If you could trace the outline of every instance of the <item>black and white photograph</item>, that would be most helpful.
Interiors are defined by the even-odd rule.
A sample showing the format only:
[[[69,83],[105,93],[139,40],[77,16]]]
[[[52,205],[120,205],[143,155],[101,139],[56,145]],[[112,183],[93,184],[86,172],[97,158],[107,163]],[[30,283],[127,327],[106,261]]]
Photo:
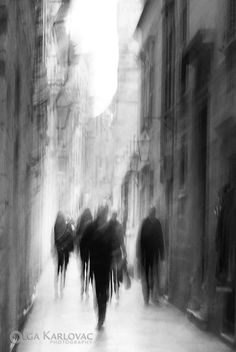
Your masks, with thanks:
[[[231,352],[236,350],[236,0],[0,0],[0,352]]]

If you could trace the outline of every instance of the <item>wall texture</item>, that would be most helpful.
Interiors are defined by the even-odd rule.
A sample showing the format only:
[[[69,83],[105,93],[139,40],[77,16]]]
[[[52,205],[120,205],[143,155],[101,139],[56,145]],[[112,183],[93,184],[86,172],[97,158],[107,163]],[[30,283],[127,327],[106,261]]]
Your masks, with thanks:
[[[52,187],[50,192],[47,188],[52,186],[53,166],[49,151],[51,147],[47,135],[48,128],[47,119],[47,104],[43,103],[45,108],[42,114],[42,105],[37,90],[35,93],[35,79],[39,73],[35,59],[38,54],[43,59],[42,46],[37,44],[38,36],[36,21],[36,8],[41,7],[43,17],[43,2],[22,0],[24,1],[0,1],[0,132],[1,147],[0,158],[0,298],[0,350],[4,352],[9,350],[10,341],[9,336],[10,332],[21,328],[28,310],[31,305],[42,266],[48,256],[52,223],[54,219],[53,210],[55,193]]]

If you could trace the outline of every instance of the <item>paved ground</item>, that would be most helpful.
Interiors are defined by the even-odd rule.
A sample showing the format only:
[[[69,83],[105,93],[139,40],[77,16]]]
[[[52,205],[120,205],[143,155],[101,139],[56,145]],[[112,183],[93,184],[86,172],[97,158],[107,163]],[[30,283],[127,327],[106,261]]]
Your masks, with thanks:
[[[81,303],[79,276],[76,262],[74,258],[69,265],[67,283],[63,299],[55,300],[53,289],[53,266],[51,262],[42,276],[38,289],[38,297],[25,327],[23,335],[24,341],[19,344],[16,352],[48,352],[61,351],[65,352],[78,351],[92,351],[113,352],[117,351],[138,352],[150,351],[161,352],[227,352],[232,351],[214,336],[202,332],[189,322],[185,316],[177,310],[164,304],[157,306],[144,307],[141,295],[140,283],[132,282],[132,287],[129,291],[122,290],[119,305],[113,302],[108,306],[108,313],[104,330],[100,332],[95,331],[96,317],[93,307],[92,291],[88,301]]]

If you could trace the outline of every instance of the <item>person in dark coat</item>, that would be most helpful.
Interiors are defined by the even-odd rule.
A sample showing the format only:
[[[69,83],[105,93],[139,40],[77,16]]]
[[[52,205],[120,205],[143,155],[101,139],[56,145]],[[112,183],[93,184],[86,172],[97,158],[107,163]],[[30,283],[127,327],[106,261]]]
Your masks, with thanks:
[[[154,297],[152,297],[155,277],[155,274],[158,273],[158,268],[159,260],[164,260],[164,245],[162,229],[160,222],[156,217],[156,211],[155,207],[150,208],[149,216],[143,221],[138,237],[137,242],[136,255],[140,266],[141,274],[141,279],[143,295],[145,304],[149,304],[149,300]]]
[[[69,215],[66,219],[66,229],[64,235],[64,251],[65,261],[64,280],[64,287],[65,285],[65,281],[66,273],[69,262],[70,255],[74,250],[74,246],[75,230],[75,226],[74,221]]]
[[[112,278],[113,288],[116,295],[117,299],[119,298],[119,289],[120,285],[123,281],[123,274],[125,274],[127,285],[131,286],[130,279],[128,274],[127,265],[127,254],[125,246],[124,237],[124,232],[123,227],[117,219],[117,212],[113,211],[111,218],[108,224],[108,231],[112,239],[113,256],[112,269]]]
[[[106,313],[107,302],[109,298],[109,282],[111,269],[112,257],[112,239],[108,230],[108,225],[107,221],[108,209],[107,207],[100,207],[98,211],[97,218],[92,223],[88,225],[85,231],[82,241],[83,245],[88,248],[90,263],[90,278],[92,283],[94,283],[98,310],[98,320],[97,329],[100,330],[104,324]]]
[[[81,265],[81,296],[82,298],[84,293],[88,294],[88,271],[89,257],[87,245],[85,245],[84,241],[82,241],[83,235],[84,237],[85,230],[87,227],[92,221],[92,215],[90,209],[86,208],[83,212],[80,218],[77,223],[76,229],[76,233],[75,244],[77,255],[80,255]]]
[[[65,284],[66,272],[69,261],[70,252],[73,251],[73,227],[71,223],[60,210],[57,215],[54,227],[54,248],[53,253],[56,259],[56,263],[57,269],[56,267],[55,288],[55,297],[58,298],[58,284],[59,282],[59,287],[61,298],[63,295],[63,291]]]
[[[85,272],[86,280],[93,282],[93,276],[91,271],[90,256],[90,250],[91,242],[98,227],[99,223],[99,218],[98,213],[94,220],[90,221],[85,227],[83,232],[83,236],[81,238],[79,248],[81,254],[82,252],[82,257],[84,262],[86,265]]]

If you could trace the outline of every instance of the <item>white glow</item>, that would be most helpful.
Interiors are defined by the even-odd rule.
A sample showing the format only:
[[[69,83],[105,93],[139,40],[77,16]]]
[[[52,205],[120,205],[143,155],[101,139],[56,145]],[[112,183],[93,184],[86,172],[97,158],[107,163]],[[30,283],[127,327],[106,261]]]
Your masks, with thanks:
[[[72,40],[76,45],[79,54],[85,54],[90,53],[92,58],[91,63],[91,79],[90,84],[91,94],[94,99],[94,115],[96,116],[105,110],[109,105],[116,90],[117,84],[118,52],[117,19],[117,0],[73,0],[67,19],[67,30]]]

